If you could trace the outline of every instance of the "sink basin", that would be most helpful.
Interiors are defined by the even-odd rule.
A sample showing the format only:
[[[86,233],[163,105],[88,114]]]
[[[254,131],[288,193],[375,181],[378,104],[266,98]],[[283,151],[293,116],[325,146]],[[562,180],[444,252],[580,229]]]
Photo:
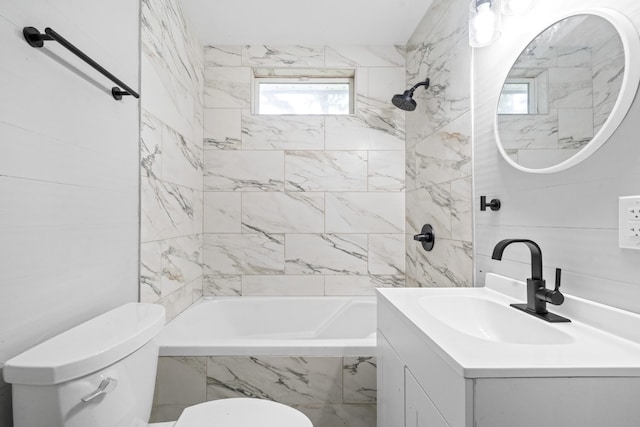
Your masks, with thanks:
[[[637,377],[640,387],[640,315],[568,295],[562,305],[553,307],[553,312],[570,319],[572,323],[549,323],[511,307],[511,303],[521,303],[526,300],[526,283],[487,272],[485,287],[461,288],[378,288],[378,330],[384,337],[384,332],[393,335],[409,354],[416,351],[415,362],[428,365],[433,361],[424,355],[429,354],[445,361],[456,373],[465,378],[514,378]],[[387,328],[379,328],[384,324],[392,325]]]
[[[419,298],[419,304],[428,316],[454,330],[480,339],[497,342],[515,344],[526,344],[555,345],[572,343],[574,339],[568,334],[548,324],[510,307],[485,298],[462,295],[432,295]]]

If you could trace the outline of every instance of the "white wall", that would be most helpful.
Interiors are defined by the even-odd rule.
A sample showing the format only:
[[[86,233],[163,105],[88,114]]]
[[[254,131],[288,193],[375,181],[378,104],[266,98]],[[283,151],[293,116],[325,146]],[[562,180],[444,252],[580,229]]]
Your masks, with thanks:
[[[136,90],[139,86],[139,4],[126,0],[109,1],[17,1],[1,0],[0,5],[0,38],[2,44],[0,116],[0,275],[0,364],[33,345],[100,313],[126,302],[138,300],[138,168],[139,102],[130,96],[117,103],[109,94],[112,83],[54,42],[48,42],[43,50],[31,48],[22,37],[23,26],[34,26],[43,31],[48,25],[63,35]],[[0,387],[0,425],[9,425],[7,398],[9,387]]]
[[[618,249],[618,196],[640,194],[640,145],[637,140],[640,103],[636,100],[623,123],[607,143],[586,161],[568,170],[548,175],[528,174],[512,168],[500,155],[496,147],[494,133],[494,113],[502,83],[512,62],[537,32],[532,23],[548,20],[556,13],[593,7],[608,7],[624,13],[640,29],[640,4],[631,0],[621,0],[614,3],[598,0],[562,1],[540,0],[534,10],[523,16],[505,18],[502,36],[493,46],[475,50],[473,67],[474,85],[474,153],[476,274],[479,284],[484,283],[485,272],[494,272],[522,279],[530,276],[529,256],[524,246],[507,248],[503,261],[491,261],[490,256],[495,243],[504,238],[529,238],[539,243],[542,248],[546,278],[552,283],[555,266],[563,269],[563,289],[567,292],[640,313],[640,251]],[[499,212],[479,212],[479,195],[499,198],[504,206]]]

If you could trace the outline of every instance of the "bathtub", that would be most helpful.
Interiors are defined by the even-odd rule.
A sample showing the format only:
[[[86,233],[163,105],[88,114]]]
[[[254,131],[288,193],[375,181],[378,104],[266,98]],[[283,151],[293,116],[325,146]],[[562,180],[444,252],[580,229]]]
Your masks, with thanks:
[[[211,356],[236,355],[259,356],[374,356],[376,344],[376,297],[250,297],[205,297],[179,315],[166,326],[159,336],[160,356]]]
[[[168,323],[159,336],[160,352],[152,421],[168,421],[166,413],[177,416],[184,407],[192,403],[234,397],[248,397],[268,399],[294,407],[307,415],[315,427],[332,427],[339,425],[362,427],[376,427],[376,297],[245,297],[204,297]]]

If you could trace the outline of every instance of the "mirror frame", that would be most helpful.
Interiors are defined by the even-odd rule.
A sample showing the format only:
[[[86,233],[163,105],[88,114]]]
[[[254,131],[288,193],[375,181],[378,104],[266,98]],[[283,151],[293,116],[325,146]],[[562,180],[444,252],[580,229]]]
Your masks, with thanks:
[[[592,8],[594,9],[575,10],[556,15],[543,22],[540,26],[536,26],[535,36],[517,51],[517,56],[509,62],[509,69],[505,75],[507,76],[515,63],[525,49],[541,34],[553,25],[565,19],[578,15],[591,15],[598,16],[608,21],[617,31],[622,43],[625,57],[625,71],[618,97],[611,112],[601,128],[586,146],[567,160],[552,166],[536,169],[523,166],[515,162],[505,151],[502,144],[498,129],[497,101],[494,107],[494,133],[496,140],[496,144],[503,158],[512,166],[520,171],[537,174],[552,173],[562,171],[580,163],[594,153],[607,142],[623,121],[634,101],[640,80],[640,37],[633,23],[623,14],[614,10],[603,8]],[[500,89],[504,88],[504,79]]]

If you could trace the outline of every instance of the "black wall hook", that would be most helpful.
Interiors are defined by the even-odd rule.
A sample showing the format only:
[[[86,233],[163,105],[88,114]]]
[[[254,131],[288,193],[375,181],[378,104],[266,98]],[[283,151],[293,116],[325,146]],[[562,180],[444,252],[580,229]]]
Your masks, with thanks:
[[[480,199],[480,210],[485,212],[488,206],[492,211],[498,211],[501,207],[501,203],[499,199],[492,199],[488,204],[486,201],[486,196],[481,196]]]

